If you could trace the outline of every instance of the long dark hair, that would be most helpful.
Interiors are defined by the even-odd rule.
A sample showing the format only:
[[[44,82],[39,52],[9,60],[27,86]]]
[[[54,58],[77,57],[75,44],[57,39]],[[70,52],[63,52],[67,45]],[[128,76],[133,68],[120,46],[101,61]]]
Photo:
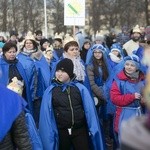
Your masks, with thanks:
[[[103,72],[102,77],[102,78],[105,82],[107,79],[109,74],[108,71],[106,63],[103,56],[102,57],[100,60],[97,60],[93,55],[93,60],[92,58],[94,70],[94,74],[98,77],[100,76],[99,69],[100,66],[102,69],[102,74]]]

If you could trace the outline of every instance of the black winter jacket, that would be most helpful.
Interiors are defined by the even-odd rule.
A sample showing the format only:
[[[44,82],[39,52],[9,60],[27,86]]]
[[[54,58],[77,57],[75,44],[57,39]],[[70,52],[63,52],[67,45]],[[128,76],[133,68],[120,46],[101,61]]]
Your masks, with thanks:
[[[31,142],[29,136],[29,134],[27,128],[25,119],[25,115],[23,111],[17,118],[13,124],[10,130],[5,137],[0,143],[0,150],[15,150],[17,147],[17,150],[32,150]]]
[[[71,127],[75,128],[79,128],[86,125],[85,117],[84,113],[84,109],[83,108],[81,95],[79,89],[76,87],[71,86],[63,92],[62,89],[62,87],[58,86],[54,88],[52,92],[52,100],[54,112],[55,117],[58,128],[63,129],[71,128]]]

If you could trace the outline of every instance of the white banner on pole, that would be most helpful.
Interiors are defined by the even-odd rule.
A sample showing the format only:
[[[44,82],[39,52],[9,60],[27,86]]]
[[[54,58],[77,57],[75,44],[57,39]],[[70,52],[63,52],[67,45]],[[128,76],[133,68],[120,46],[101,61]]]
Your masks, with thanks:
[[[64,0],[64,25],[75,25],[84,26],[85,24],[85,0]]]

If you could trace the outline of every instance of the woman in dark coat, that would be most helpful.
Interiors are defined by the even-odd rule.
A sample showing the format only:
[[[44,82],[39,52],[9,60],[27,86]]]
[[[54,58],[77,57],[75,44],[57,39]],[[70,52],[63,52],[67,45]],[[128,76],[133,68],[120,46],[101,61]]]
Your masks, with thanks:
[[[3,54],[1,58],[0,59],[0,73],[1,71],[0,79],[0,83],[8,87],[19,94],[27,101],[28,105],[28,109],[32,112],[32,105],[31,96],[29,90],[29,80],[28,82],[27,77],[22,65],[18,60],[16,57],[17,51],[17,46],[13,43],[5,43],[5,44],[2,50],[3,52]],[[14,79],[16,79],[15,86],[14,83]]]

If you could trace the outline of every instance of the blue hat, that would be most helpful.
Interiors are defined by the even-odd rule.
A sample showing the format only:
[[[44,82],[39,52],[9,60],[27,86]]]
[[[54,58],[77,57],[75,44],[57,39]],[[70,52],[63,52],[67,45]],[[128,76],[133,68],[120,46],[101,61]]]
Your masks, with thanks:
[[[94,44],[92,48],[93,53],[95,50],[100,50],[98,51],[104,52],[105,50],[104,46],[101,44]]]
[[[102,44],[94,44],[88,51],[86,58],[86,65],[90,64],[92,60],[93,54],[94,51],[97,50],[98,50],[103,53],[103,57],[105,55],[106,51],[106,50]]]
[[[140,61],[138,56],[134,54],[129,56],[128,56],[124,58],[125,63],[128,61],[132,61],[132,63],[134,63],[137,69],[140,69]]]
[[[120,45],[121,44],[116,43],[114,43],[111,47],[111,52],[115,50],[119,52],[120,54],[122,49]]]

